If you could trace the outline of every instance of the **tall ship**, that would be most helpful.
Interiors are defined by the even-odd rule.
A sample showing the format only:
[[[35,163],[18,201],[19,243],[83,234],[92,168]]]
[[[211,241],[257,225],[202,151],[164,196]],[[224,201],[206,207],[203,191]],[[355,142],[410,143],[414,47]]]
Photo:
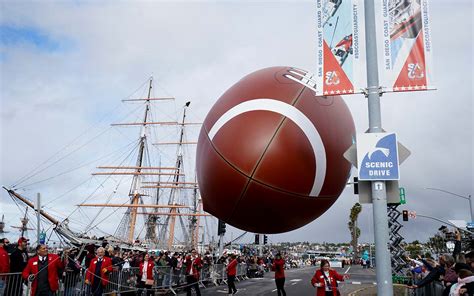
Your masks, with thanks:
[[[35,210],[29,212],[31,225],[36,228],[34,214],[38,212],[36,192],[41,192],[40,206],[41,222],[41,231],[48,233],[48,239],[57,238],[61,243],[77,245],[100,244],[105,240],[110,244],[122,247],[173,250],[203,247],[215,241],[212,235],[217,224],[216,219],[202,211],[202,205],[195,173],[194,160],[197,134],[202,123],[188,120],[191,101],[177,107],[175,98],[168,96],[156,96],[154,82],[152,76],[134,93],[121,100],[128,108],[121,111],[114,110],[107,116],[98,120],[99,124],[90,128],[12,185],[3,187],[21,211],[25,206]],[[91,169],[85,179],[70,177],[74,173],[81,173]],[[103,121],[109,117],[123,121],[104,126]],[[84,161],[83,155],[93,156],[93,161]],[[67,181],[76,182],[68,188]]]

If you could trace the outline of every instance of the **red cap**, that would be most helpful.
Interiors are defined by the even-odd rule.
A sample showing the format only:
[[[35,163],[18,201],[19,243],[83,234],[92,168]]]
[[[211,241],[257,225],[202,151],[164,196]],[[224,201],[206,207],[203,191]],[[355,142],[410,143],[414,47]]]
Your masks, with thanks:
[[[24,237],[20,237],[18,241],[18,244],[21,244],[23,242],[27,242],[30,240]]]

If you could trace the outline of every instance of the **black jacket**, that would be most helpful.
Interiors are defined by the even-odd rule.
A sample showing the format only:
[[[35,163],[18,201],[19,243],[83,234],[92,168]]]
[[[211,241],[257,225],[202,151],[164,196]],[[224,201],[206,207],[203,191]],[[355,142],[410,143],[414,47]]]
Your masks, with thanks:
[[[28,254],[26,250],[21,250],[17,248],[11,253],[10,258],[10,272],[14,273],[21,272],[23,271],[27,264],[29,259]]]

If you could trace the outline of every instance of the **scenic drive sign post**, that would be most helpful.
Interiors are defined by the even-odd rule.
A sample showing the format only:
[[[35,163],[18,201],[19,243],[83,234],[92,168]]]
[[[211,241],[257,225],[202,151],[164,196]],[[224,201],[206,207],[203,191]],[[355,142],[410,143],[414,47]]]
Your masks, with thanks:
[[[380,97],[384,92],[398,92],[434,89],[432,75],[432,50],[430,28],[430,17],[428,11],[428,0],[416,1],[397,1],[353,0],[344,1],[316,0],[317,13],[316,18],[316,75],[311,78],[315,85],[316,95],[330,96],[363,93],[368,100],[369,129],[366,134],[358,136],[356,143],[343,154],[354,166],[358,167],[359,181],[359,189],[370,186],[370,201],[373,205],[374,229],[377,268],[377,295],[393,296],[393,290],[390,254],[388,248],[389,236],[387,209],[387,197],[392,196],[400,201],[398,183],[400,177],[399,165],[411,153],[396,141],[396,135],[392,133],[385,134],[382,128],[381,116]]]
[[[396,133],[365,133],[357,135],[357,145],[358,175],[359,181],[399,180],[399,170],[398,151]]]

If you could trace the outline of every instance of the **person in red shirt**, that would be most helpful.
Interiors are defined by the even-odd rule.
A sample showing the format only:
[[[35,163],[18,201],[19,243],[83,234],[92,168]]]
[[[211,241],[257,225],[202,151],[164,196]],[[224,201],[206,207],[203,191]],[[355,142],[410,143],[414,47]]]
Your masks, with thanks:
[[[230,259],[230,261],[226,268],[227,274],[228,293],[229,295],[236,294],[237,290],[235,286],[235,279],[237,271],[236,272],[238,262],[235,254],[231,254]]]
[[[150,259],[149,253],[144,256],[144,261],[140,262],[139,269],[139,295],[142,295],[142,289],[145,288],[146,290],[146,295],[154,295],[152,288],[154,281],[153,275],[154,261]]]
[[[10,261],[8,253],[6,250],[6,246],[7,247],[9,243],[8,239],[4,238],[0,240],[0,274],[3,273],[9,273],[10,269]],[[0,280],[1,281],[2,281],[1,277]]]
[[[342,275],[338,274],[334,269],[330,269],[330,265],[328,260],[321,260],[320,269],[317,270],[310,283],[315,287],[317,287],[317,291],[316,296],[336,296],[340,295],[337,286],[337,281],[342,281],[350,277],[347,275]]]
[[[102,296],[104,288],[108,283],[109,273],[112,272],[112,265],[110,257],[105,257],[105,248],[101,247],[97,249],[97,256],[91,260],[90,265],[86,272],[86,278],[85,283],[90,287],[90,291],[93,296]]]
[[[47,245],[41,244],[36,247],[37,256],[32,257],[23,271],[22,274],[23,279],[32,281],[32,286],[31,295],[33,296],[54,295],[59,289],[59,274],[61,274],[64,267],[63,262],[59,256],[55,254],[49,254]]]
[[[201,296],[198,282],[200,275],[200,270],[202,267],[202,261],[195,249],[192,249],[190,254],[187,255],[184,263],[186,266],[187,292],[187,296],[191,296],[191,288],[194,288],[197,296]]]
[[[10,261],[8,253],[5,248],[4,246],[8,245],[9,243],[8,239],[4,238],[0,239],[0,274],[5,273],[9,273],[10,265]],[[3,292],[4,289],[6,285],[7,276],[0,276],[0,292]]]
[[[282,296],[280,295],[286,296],[286,293],[284,289],[285,279],[285,275],[284,270],[285,260],[282,258],[280,253],[277,253],[273,262],[272,266],[272,270],[275,271],[275,284],[276,282],[278,296]]]

